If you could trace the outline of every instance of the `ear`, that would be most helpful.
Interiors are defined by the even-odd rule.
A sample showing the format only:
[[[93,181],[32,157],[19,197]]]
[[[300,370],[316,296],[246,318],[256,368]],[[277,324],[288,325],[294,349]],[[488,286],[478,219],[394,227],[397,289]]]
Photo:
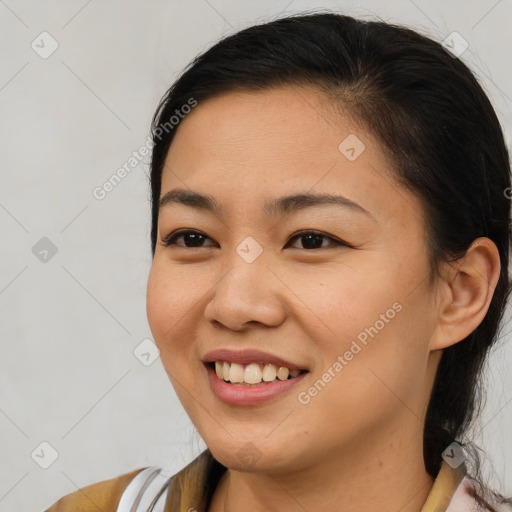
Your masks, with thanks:
[[[498,249],[492,241],[484,236],[474,240],[464,256],[454,263],[450,263],[445,276],[441,280],[438,291],[440,295],[438,324],[431,339],[431,350],[444,349],[464,339],[475,330],[484,318],[487,312],[499,278],[501,265]]]

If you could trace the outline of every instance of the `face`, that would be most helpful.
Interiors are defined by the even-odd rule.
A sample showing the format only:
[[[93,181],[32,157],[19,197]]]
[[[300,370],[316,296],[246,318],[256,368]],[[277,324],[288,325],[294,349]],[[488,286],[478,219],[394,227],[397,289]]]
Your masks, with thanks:
[[[232,92],[200,103],[180,122],[163,169],[157,244],[147,289],[147,316],[163,364],[184,408],[214,456],[229,468],[245,471],[298,469],[324,463],[332,458],[381,449],[405,432],[419,431],[434,370],[429,346],[436,319],[428,283],[426,236],[419,200],[393,180],[390,164],[376,139],[347,116],[335,111],[325,96],[313,89],[302,87],[259,92]],[[178,189],[211,197],[219,209],[208,208],[208,203],[169,193]],[[336,201],[320,201],[327,195],[341,197]],[[214,361],[218,362],[219,377],[214,370]],[[284,196],[315,196],[288,199]]]

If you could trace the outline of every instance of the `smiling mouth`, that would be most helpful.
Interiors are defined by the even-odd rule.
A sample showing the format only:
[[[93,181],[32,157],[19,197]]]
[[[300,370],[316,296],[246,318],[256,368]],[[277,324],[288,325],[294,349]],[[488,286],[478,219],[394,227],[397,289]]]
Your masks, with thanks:
[[[207,364],[214,370],[219,379],[232,384],[240,386],[254,386],[264,384],[268,384],[277,381],[283,381],[293,379],[308,371],[296,369],[291,370],[283,366],[278,366],[268,363],[256,363],[244,364],[232,363],[225,361],[216,361]]]

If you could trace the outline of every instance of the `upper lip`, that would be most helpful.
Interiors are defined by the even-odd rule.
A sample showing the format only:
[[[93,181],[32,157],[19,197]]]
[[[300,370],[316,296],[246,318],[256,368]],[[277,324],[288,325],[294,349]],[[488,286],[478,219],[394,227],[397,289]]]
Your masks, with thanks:
[[[206,353],[203,359],[203,363],[211,363],[217,361],[222,362],[226,361],[232,363],[245,364],[256,363],[273,364],[278,367],[282,366],[287,368],[290,370],[304,370],[305,367],[286,360],[278,356],[255,349],[234,350],[228,349],[219,349]]]

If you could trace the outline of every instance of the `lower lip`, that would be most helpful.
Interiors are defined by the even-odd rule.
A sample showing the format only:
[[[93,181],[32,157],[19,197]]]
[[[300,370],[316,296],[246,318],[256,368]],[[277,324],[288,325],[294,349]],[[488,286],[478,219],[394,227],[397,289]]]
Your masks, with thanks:
[[[214,369],[210,366],[206,365],[208,376],[212,390],[217,397],[224,402],[230,405],[244,406],[257,405],[268,401],[289,391],[303,379],[307,373],[307,371],[294,378],[281,381],[277,379],[276,380],[265,384],[248,386],[242,385],[232,384],[218,378]]]

